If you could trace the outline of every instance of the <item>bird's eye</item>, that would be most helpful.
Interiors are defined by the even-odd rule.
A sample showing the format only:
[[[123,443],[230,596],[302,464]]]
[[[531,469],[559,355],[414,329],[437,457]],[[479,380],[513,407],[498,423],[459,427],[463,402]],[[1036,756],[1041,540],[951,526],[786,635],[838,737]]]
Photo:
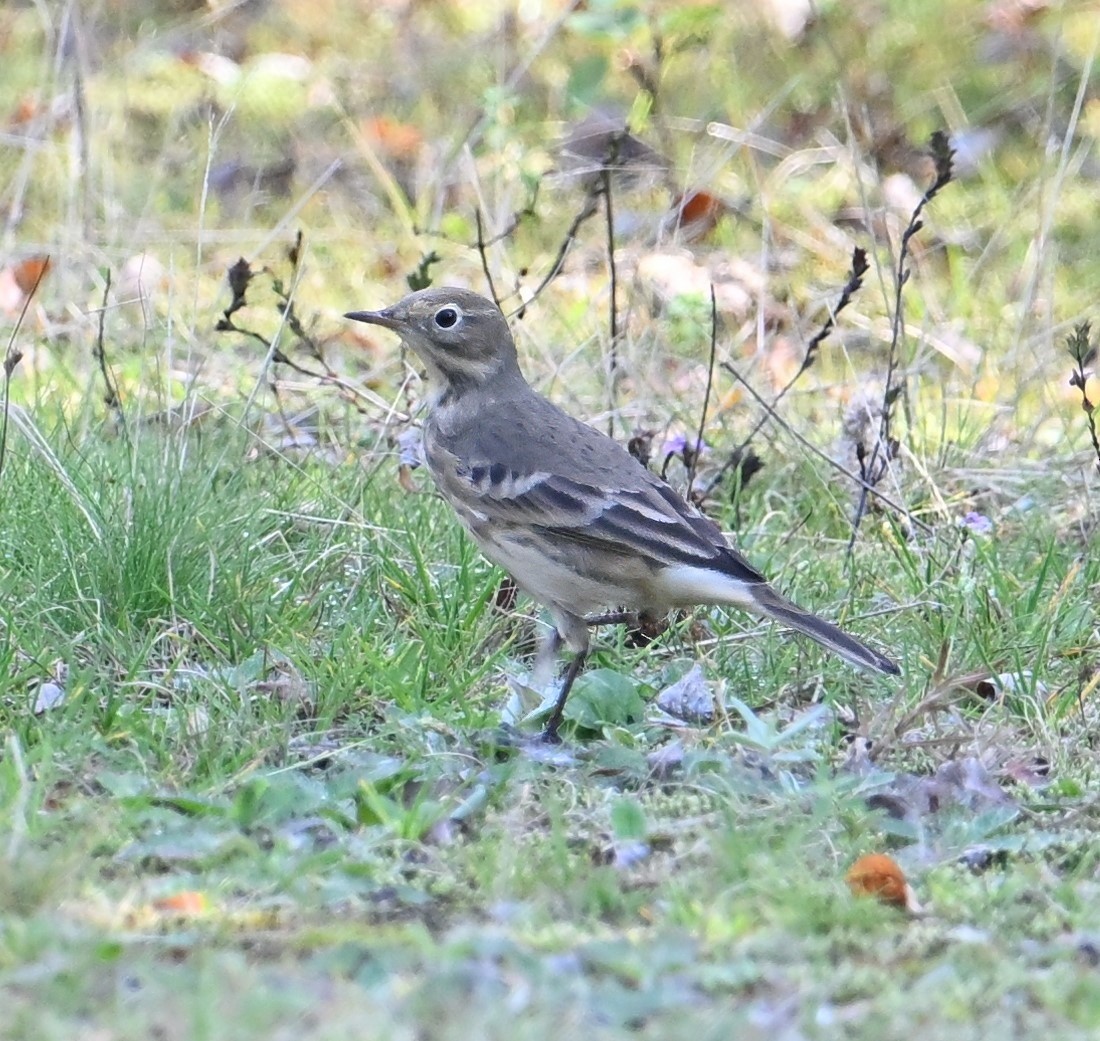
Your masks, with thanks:
[[[458,322],[460,318],[460,312],[454,307],[448,306],[442,308],[435,314],[434,319],[435,324],[442,329],[449,329],[455,326]]]

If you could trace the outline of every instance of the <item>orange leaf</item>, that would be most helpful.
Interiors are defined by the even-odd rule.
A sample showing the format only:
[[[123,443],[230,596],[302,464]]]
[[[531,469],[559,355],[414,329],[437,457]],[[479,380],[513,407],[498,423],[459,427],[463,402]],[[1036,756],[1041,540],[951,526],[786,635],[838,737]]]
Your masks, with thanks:
[[[204,893],[196,891],[183,891],[153,902],[153,906],[156,910],[173,914],[187,916],[196,916],[205,913],[209,908],[209,901]]]
[[[390,158],[400,160],[412,160],[423,145],[423,136],[417,128],[397,121],[385,116],[379,116],[365,119],[362,124],[363,133],[369,138]]]
[[[702,239],[714,229],[722,216],[729,212],[729,205],[721,199],[701,189],[688,189],[674,200],[671,212],[666,219],[666,225],[670,228],[678,231],[682,240],[690,242]]]
[[[45,111],[44,107],[40,101],[32,95],[23,95],[9,119],[9,126],[16,127],[24,125],[32,121]]]
[[[29,295],[35,287],[50,269],[50,257],[45,255],[28,258],[13,266],[13,276],[16,283],[25,295]]]
[[[679,202],[679,211],[684,220],[689,222],[706,220],[713,221],[726,210],[726,205],[718,198],[702,190],[692,190],[681,196]]]
[[[900,866],[890,857],[884,854],[868,854],[859,858],[849,869],[845,878],[854,895],[864,897],[874,897],[885,903],[899,907],[915,914],[921,910]]]

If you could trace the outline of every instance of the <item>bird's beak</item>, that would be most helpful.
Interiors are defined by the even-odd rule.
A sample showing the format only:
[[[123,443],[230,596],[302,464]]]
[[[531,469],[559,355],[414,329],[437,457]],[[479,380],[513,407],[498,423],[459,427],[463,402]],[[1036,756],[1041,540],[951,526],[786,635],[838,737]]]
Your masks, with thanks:
[[[387,310],[379,311],[358,311],[345,313],[345,318],[390,329],[396,331],[400,330],[402,324]]]

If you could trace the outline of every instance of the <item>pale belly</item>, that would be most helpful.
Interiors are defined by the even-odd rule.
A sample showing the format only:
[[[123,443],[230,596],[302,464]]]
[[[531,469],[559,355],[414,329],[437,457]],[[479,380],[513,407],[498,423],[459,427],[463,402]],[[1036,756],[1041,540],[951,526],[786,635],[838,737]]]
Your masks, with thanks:
[[[613,577],[587,553],[576,553],[558,546],[538,543],[529,537],[519,538],[510,537],[491,539],[481,537],[471,529],[471,533],[486,557],[509,573],[523,590],[542,603],[561,608],[578,615],[590,614],[604,608],[620,606],[639,610],[637,583],[623,583],[622,576]],[[566,553],[569,557],[569,564],[562,559]]]

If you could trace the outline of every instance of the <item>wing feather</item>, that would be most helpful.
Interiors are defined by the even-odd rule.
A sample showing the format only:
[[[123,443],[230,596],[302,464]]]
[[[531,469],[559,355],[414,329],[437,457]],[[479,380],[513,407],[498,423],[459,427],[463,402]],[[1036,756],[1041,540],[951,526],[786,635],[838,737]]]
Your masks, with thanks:
[[[491,526],[502,529],[524,526],[553,539],[572,543],[606,554],[645,559],[655,567],[682,565],[715,569],[748,583],[764,579],[729,546],[719,527],[676,494],[665,482],[643,470],[647,479],[635,481],[632,488],[604,488],[557,473],[520,473],[498,464],[493,467],[459,467],[456,474],[465,486],[459,496]]]
[[[449,429],[442,423],[425,433],[426,456],[442,492],[469,521],[498,531],[525,527],[563,543],[573,543],[610,558],[641,559],[655,567],[682,565],[712,569],[745,583],[765,582],[763,577],[729,545],[719,527],[611,439],[540,399],[537,408],[528,404],[506,410],[484,409],[476,417]]]

